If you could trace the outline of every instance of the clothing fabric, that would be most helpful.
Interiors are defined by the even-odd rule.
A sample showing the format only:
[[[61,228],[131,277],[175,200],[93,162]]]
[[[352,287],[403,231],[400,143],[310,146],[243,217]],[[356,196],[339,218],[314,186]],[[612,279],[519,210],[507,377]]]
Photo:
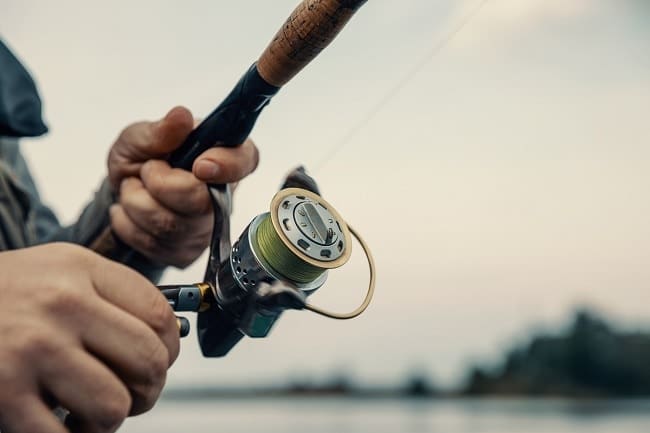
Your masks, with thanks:
[[[43,122],[41,115],[41,101],[32,78],[24,67],[0,39],[0,136],[16,137],[39,136],[47,132],[47,128]]]
[[[19,138],[40,136],[48,130],[41,117],[41,101],[33,80],[25,68],[0,39],[0,251],[22,248],[50,242],[70,242],[88,247],[110,224],[108,209],[114,201],[109,183],[105,179],[95,194],[93,199],[85,208],[75,223],[68,226],[62,226],[53,211],[43,203],[26,161],[20,151]],[[125,254],[128,247],[121,245],[122,251],[116,251],[115,257],[123,257],[122,262],[140,272],[154,282],[159,281],[165,266],[154,263],[137,253]]]

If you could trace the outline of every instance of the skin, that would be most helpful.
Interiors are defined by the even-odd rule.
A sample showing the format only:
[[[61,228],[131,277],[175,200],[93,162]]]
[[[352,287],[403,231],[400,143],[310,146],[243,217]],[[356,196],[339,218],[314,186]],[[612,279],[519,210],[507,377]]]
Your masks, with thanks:
[[[93,433],[115,432],[127,416],[143,413],[153,406],[164,385],[167,371],[179,353],[179,333],[176,319],[165,298],[154,285],[132,269],[106,259],[85,248],[71,244],[53,243],[45,245],[0,253],[0,430],[4,433],[66,432]],[[210,245],[213,211],[205,183],[235,183],[253,171],[258,163],[258,150],[250,139],[237,148],[212,148],[196,159],[192,172],[171,168],[163,159],[181,143],[196,123],[187,109],[176,106],[160,121],[135,123],[124,129],[112,147],[108,159],[108,175],[116,200],[110,211],[112,230],[125,242],[155,262],[180,267],[188,266]],[[60,404],[71,412],[64,427],[51,410]]]
[[[175,107],[159,122],[141,122],[130,125],[120,135],[111,150],[108,159],[109,181],[118,198],[110,210],[111,223],[113,230],[123,241],[155,262],[183,268],[192,263],[209,245],[213,221],[213,210],[205,183],[235,183],[254,171],[259,161],[258,150],[250,139],[237,148],[218,147],[207,150],[195,162],[191,173],[181,169],[172,169],[164,159],[170,152],[178,147],[194,126],[194,120],[187,108]]]
[[[69,409],[74,415],[70,432],[114,432],[127,416],[141,413],[151,408],[162,390],[168,368],[177,357],[179,350],[179,334],[175,318],[165,299],[152,284],[138,273],[122,265],[105,259],[84,248],[70,244],[55,243],[36,247],[0,253],[0,333],[3,337],[0,348],[0,430],[5,433],[42,432],[57,433],[67,431],[50,410],[55,402]]]

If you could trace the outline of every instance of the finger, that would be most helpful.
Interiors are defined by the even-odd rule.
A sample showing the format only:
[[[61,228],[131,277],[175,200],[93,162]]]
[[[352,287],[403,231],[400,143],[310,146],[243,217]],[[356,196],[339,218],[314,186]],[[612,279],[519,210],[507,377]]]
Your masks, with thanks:
[[[108,365],[111,369],[128,388],[133,399],[130,414],[136,414],[143,413],[151,408],[157,399],[164,384],[168,368],[171,364],[170,355],[165,345],[156,333],[142,321],[113,305],[103,301],[92,309],[93,320],[88,320],[81,336],[82,341],[85,347]],[[72,370],[84,368],[82,364]],[[65,376],[61,380],[64,387]]]
[[[90,427],[89,431],[113,431],[119,427],[123,421],[129,414],[131,407],[131,396],[125,385],[104,365],[83,350],[79,348],[59,351],[46,362],[42,363],[39,374],[42,379],[42,386],[57,399],[60,404],[72,412],[77,419],[82,419]]]
[[[209,236],[211,224],[210,215],[196,220],[196,226],[200,226],[205,232],[195,232],[180,240],[176,237],[171,237],[167,239],[160,238],[155,236],[132,220],[121,205],[114,205],[110,207],[111,228],[120,239],[151,260],[160,264],[184,268],[190,265],[209,245]],[[183,246],[178,247],[181,241]]]
[[[242,145],[233,148],[221,147],[214,147],[207,150],[197,158],[193,165],[192,171],[196,177],[204,182],[220,184],[234,182],[242,179],[254,171],[259,163],[259,152],[252,139],[247,139]]]
[[[206,186],[191,173],[181,169],[173,169],[166,162],[158,160],[151,160],[143,165],[140,174],[144,187],[160,203],[174,211],[187,215],[204,214],[212,211],[210,198]]]
[[[119,203],[122,207],[127,215],[137,226],[158,239],[176,239],[188,232],[191,228],[195,231],[196,218],[185,217],[181,212],[176,213],[160,204],[145,188],[143,184],[139,179],[129,178],[122,183],[122,190]]]
[[[166,347],[156,333],[142,321],[130,314],[107,302],[102,301],[99,305],[92,309],[94,320],[88,322],[82,333],[81,338],[85,346],[92,352],[113,367],[115,372],[128,384],[157,385],[165,375],[167,370],[170,365],[169,354]]]
[[[192,129],[194,122],[191,112],[183,107],[174,107],[160,120],[156,122],[140,122],[132,124],[123,130],[117,141],[123,145],[117,147],[124,151],[127,159],[131,162],[142,162],[152,158],[164,157],[180,145]]]
[[[167,154],[180,145],[192,129],[193,121],[190,111],[182,107],[174,107],[164,118],[157,122],[151,122],[145,121],[132,124],[123,130],[112,147],[108,159],[110,183],[114,191],[118,191],[120,180],[126,177],[137,175],[143,162],[153,158],[165,158]]]
[[[149,150],[162,156],[174,150],[180,146],[187,136],[192,130],[194,126],[194,120],[190,111],[184,107],[178,106],[171,109],[163,119],[155,124],[154,133],[154,141]]]
[[[90,269],[92,283],[97,293],[105,300],[145,322],[161,339],[169,353],[170,364],[175,360],[179,352],[179,334],[175,316],[167,301],[157,288],[141,275],[135,271],[119,263],[107,260],[102,260],[96,262]]]
[[[120,239],[152,261],[162,265],[184,268],[190,265],[208,246],[207,236],[193,236],[183,240],[182,248],[177,246],[180,241],[161,239],[154,236],[139,226],[129,217],[124,209],[121,205],[114,205],[110,207],[111,228]]]
[[[140,227],[130,218],[121,205],[117,204],[109,207],[109,213],[111,224],[111,228],[120,239],[136,250],[140,252],[149,258],[155,261],[159,261],[156,252],[163,249],[159,239]],[[159,260],[163,264],[168,264],[165,260]]]
[[[38,398],[36,393],[31,394],[15,395],[10,399],[10,403],[0,415],[0,431],[7,433],[24,432],[67,433],[67,430],[60,421],[44,403]]]

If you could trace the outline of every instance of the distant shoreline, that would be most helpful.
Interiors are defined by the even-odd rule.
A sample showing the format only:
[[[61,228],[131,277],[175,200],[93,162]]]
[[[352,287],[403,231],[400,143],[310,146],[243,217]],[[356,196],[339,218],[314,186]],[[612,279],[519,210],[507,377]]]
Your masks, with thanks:
[[[272,388],[266,389],[246,389],[198,388],[194,389],[190,388],[174,388],[166,390],[161,397],[166,400],[204,400],[238,398],[250,399],[283,398],[340,398],[363,399],[423,399],[446,398],[454,397],[453,394],[442,395],[440,394],[426,394],[418,395],[408,394],[402,391],[396,390],[382,390],[376,391],[360,390],[334,391],[327,389],[321,389],[315,388],[304,391],[296,391],[289,389],[276,389]]]
[[[312,400],[325,399],[374,400],[435,401],[501,401],[510,402],[523,401],[596,403],[619,402],[627,402],[646,403],[650,406],[650,396],[630,396],[626,397],[616,396],[584,396],[540,395],[494,394],[472,395],[455,392],[446,392],[422,395],[411,395],[399,390],[355,390],[343,392],[333,392],[315,389],[308,392],[296,392],[286,389],[257,389],[251,388],[243,389],[203,388],[196,389],[186,388],[173,388],[165,391],[160,398],[164,401],[177,402],[186,401],[243,400],[294,399],[308,399]]]
[[[290,378],[285,384],[251,386],[242,388],[209,386],[171,388],[164,391],[163,398],[171,400],[202,400],[236,398],[246,399],[267,398],[416,399],[500,398],[507,399],[565,399],[570,401],[645,400],[650,398],[650,331],[628,331],[615,329],[600,317],[586,310],[578,310],[571,326],[559,334],[541,334],[532,336],[528,342],[513,348],[503,355],[503,362],[496,367],[487,368],[476,366],[468,370],[466,383],[455,389],[439,389],[427,375],[414,370],[400,385],[389,387],[369,387],[356,383],[353,376],[342,370],[326,381]]]

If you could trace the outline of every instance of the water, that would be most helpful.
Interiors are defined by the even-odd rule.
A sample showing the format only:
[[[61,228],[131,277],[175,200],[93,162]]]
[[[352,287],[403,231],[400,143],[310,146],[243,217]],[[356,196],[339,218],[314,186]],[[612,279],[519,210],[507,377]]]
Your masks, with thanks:
[[[165,433],[259,433],[263,432],[284,433],[417,433],[431,432],[438,433],[650,433],[650,400],[626,400],[579,402],[567,400],[450,399],[432,400],[331,398],[293,398],[223,399],[192,401],[160,401],[153,411],[127,421],[119,432],[126,433],[146,432]]]

